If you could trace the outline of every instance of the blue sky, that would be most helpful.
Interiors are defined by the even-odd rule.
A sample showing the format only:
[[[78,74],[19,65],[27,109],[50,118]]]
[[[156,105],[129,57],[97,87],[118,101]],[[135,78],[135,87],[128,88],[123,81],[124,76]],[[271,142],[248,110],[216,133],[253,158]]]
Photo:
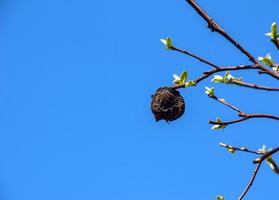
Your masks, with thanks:
[[[183,1],[116,1],[64,0],[58,1],[14,0],[10,1],[2,0],[0,6],[0,122],[0,200],[157,200],[214,199],[217,194],[222,194],[228,199],[236,199],[248,182],[254,167],[251,161],[256,157],[243,153],[231,154],[217,146],[219,142],[256,149],[265,144],[269,147],[278,146],[278,122],[270,120],[253,120],[230,126],[222,131],[212,131],[206,121],[219,116],[228,121],[237,117],[234,112],[208,98],[204,93],[204,86],[215,86],[216,94],[249,113],[258,112],[278,114],[278,93],[258,91],[232,86],[214,85],[209,79],[198,86],[181,91],[187,104],[185,115],[178,120],[169,124],[162,122],[156,123],[150,110],[151,95],[158,87],[172,85],[172,73],[179,73],[183,70],[189,71],[189,78],[193,79],[209,67],[179,53],[165,50],[159,38],[171,36],[175,45],[195,53],[219,65],[226,65],[248,64],[247,58],[241,54],[224,39],[206,29],[204,21]],[[271,53],[274,59],[279,61],[278,52],[263,34],[269,31],[271,22],[279,20],[277,13],[279,4],[277,0],[269,0],[261,4],[250,1],[198,1],[209,14],[256,57]],[[279,177],[264,165],[246,199],[273,199],[278,195],[277,186]],[[232,74],[242,77],[249,82],[276,86],[277,82],[266,76],[247,71]]]

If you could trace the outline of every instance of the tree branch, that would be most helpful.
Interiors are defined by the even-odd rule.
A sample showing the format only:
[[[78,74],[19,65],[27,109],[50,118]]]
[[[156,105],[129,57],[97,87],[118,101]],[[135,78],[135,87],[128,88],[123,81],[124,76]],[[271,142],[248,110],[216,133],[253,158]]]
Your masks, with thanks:
[[[238,200],[242,200],[245,196],[251,187],[259,171],[261,165],[264,160],[265,160],[274,154],[279,151],[279,147],[276,148],[272,150],[265,152],[258,150],[260,151],[256,151],[250,150],[245,147],[241,147],[241,148],[233,146],[228,144],[220,143],[220,146],[228,149],[228,150],[232,149],[233,151],[237,151],[236,150],[245,152],[255,154],[260,155],[262,156],[258,158],[253,161],[254,164],[256,164],[256,166],[248,183],[241,195],[238,198]]]
[[[258,69],[259,65],[260,64],[257,64],[253,65],[243,65],[233,66],[223,67],[215,68],[211,70],[205,72],[204,71],[202,75],[194,80],[193,80],[196,84],[207,78],[216,73],[224,71],[230,71],[245,70]],[[181,84],[179,85],[175,85],[171,87],[175,89],[184,88],[186,84]]]
[[[216,32],[220,34],[231,43],[245,55],[249,58],[249,60],[255,64],[259,64],[257,60],[243,47],[236,41],[227,33],[221,28],[221,26],[216,23],[194,0],[186,0],[194,9],[208,24],[208,28],[210,28],[212,32]],[[266,74],[268,74],[273,77],[279,80],[279,74],[273,71],[266,68],[263,65],[259,65],[258,68],[259,69]]]
[[[251,187],[255,179],[260,167],[262,163],[263,162],[261,162],[257,164],[254,171],[253,172],[253,173],[248,184],[243,192],[239,197],[238,200],[242,200],[247,193]]]
[[[263,161],[268,158],[274,154],[279,151],[279,147],[278,147],[274,149],[265,153],[260,157],[254,160],[253,163],[256,164],[256,167],[248,184],[243,192],[238,199],[238,200],[242,200],[249,190],[253,183],[256,176]]]
[[[258,158],[253,161],[254,164],[263,162],[263,161],[274,154],[279,151],[279,147],[278,147],[276,148],[275,148],[270,151],[266,152],[263,156]]]
[[[249,149],[245,147],[241,147],[241,148],[230,145],[229,144],[219,143],[220,146],[228,149],[232,149],[236,151],[237,149],[237,151],[241,151],[245,152],[260,155],[258,154],[263,154],[262,152],[250,150]]]
[[[196,55],[185,50],[178,48],[174,46],[169,46],[169,49],[177,51],[192,57],[200,61],[201,62],[202,62],[211,66],[214,68],[218,69],[220,68],[216,65]]]
[[[279,88],[275,88],[271,87],[263,86],[249,83],[237,80],[233,80],[228,83],[230,83],[236,85],[250,88],[255,89],[263,90],[272,91],[279,91]]]
[[[237,42],[228,34],[207,14],[194,0],[186,0],[196,11],[208,24],[208,28],[210,28],[212,32],[216,32],[220,34],[229,41],[244,54],[248,57],[250,61],[251,61],[255,64],[259,63],[258,62],[252,55]]]
[[[210,120],[209,123],[209,124],[218,125],[222,125],[227,126],[231,124],[238,123],[249,119],[256,118],[267,118],[277,120],[279,120],[279,116],[272,115],[268,114],[248,114],[242,111],[238,108],[225,101],[226,100],[216,97],[218,96],[212,95],[214,96],[208,96],[211,98],[226,106],[230,108],[240,114],[237,115],[241,118],[235,120],[223,122],[221,121],[214,121]]]
[[[213,99],[214,99],[219,102],[227,106],[228,107],[229,107],[239,113],[241,113],[241,111],[239,109],[227,102],[223,99],[219,98],[214,95],[212,96],[208,96]]]

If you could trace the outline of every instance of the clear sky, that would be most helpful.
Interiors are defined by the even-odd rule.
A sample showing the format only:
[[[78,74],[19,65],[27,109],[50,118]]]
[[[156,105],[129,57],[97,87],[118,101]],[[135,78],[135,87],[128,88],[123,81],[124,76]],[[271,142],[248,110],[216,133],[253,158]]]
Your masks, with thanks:
[[[233,155],[218,146],[219,142],[256,149],[265,144],[269,147],[278,146],[278,121],[257,119],[230,126],[222,131],[212,131],[207,121],[218,116],[225,120],[237,119],[236,113],[208,98],[204,93],[204,86],[215,86],[216,94],[249,113],[258,112],[278,114],[278,94],[274,92],[258,91],[234,86],[213,84],[209,79],[197,86],[181,91],[187,103],[186,113],[178,120],[169,124],[162,122],[156,123],[150,110],[151,94],[159,87],[172,85],[172,74],[187,70],[191,80],[210,67],[179,53],[165,50],[159,38],[171,36],[175,45],[195,53],[219,65],[249,64],[248,60],[226,41],[218,35],[209,31],[203,21],[184,0],[151,1],[145,0],[141,1],[43,0],[2,0],[0,6],[0,200],[176,200],[195,199],[200,200],[215,199],[216,194],[222,194],[228,199],[236,199],[248,182],[254,167],[252,163],[254,156],[239,152]],[[263,33],[269,32],[272,21],[279,21],[278,10],[279,4],[278,0],[269,0],[262,3],[250,0],[212,1],[198,1],[207,12],[256,57],[271,53],[274,59],[279,61],[278,52]],[[246,199],[273,199],[278,196],[278,176],[264,164]],[[279,83],[264,75],[259,76],[256,72],[231,73],[243,77],[245,81],[261,84],[278,86]]]

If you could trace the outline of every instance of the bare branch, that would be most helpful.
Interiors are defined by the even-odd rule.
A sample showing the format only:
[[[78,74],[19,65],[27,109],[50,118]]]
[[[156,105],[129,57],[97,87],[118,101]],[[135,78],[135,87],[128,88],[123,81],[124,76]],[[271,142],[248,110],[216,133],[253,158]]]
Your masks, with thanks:
[[[238,199],[238,200],[242,200],[247,193],[251,187],[255,179],[260,167],[262,163],[263,162],[261,162],[257,164],[254,171],[253,172],[253,173],[248,184],[243,192]]]
[[[169,49],[177,51],[190,56],[200,61],[201,62],[202,62],[211,66],[217,69],[218,69],[220,68],[216,65],[196,55],[185,50],[178,48],[174,46],[170,46]]]
[[[210,98],[212,98],[225,105],[229,107],[239,113],[241,113],[241,111],[239,109],[227,102],[223,99],[219,98],[214,95],[215,96],[210,96]]]
[[[193,80],[196,84],[207,78],[216,73],[224,71],[229,71],[246,70],[257,69],[259,65],[260,64],[255,64],[257,65],[240,65],[236,66],[220,67],[218,69],[216,68],[213,69],[202,73],[204,74],[202,75],[194,80]],[[171,87],[175,89],[184,88],[186,84],[181,84],[179,85],[175,85]]]
[[[219,122],[210,120],[208,123],[210,124],[217,125],[221,125],[228,126],[228,125],[244,121],[251,118],[245,117],[244,117],[236,120],[235,120],[223,122]]]
[[[254,164],[258,163],[262,163],[261,162],[274,154],[279,151],[279,147],[278,147],[276,148],[275,148],[270,151],[269,151],[262,156],[263,157],[258,158],[253,161]]]
[[[237,42],[228,34],[207,14],[194,0],[186,0],[196,11],[208,24],[208,28],[210,28],[212,32],[216,32],[220,34],[229,41],[244,54],[248,57],[250,61],[251,61],[255,64],[259,63],[258,62],[252,55]]]
[[[243,47],[236,41],[227,33],[220,27],[220,25],[215,22],[194,0],[186,0],[196,11],[208,24],[208,28],[210,28],[212,32],[216,32],[220,34],[231,43],[245,55],[249,58],[249,60],[255,64],[259,64],[258,69],[262,72],[271,76],[279,80],[279,74],[273,71],[266,68],[262,65],[260,65],[256,59]]]
[[[240,118],[235,120],[223,122],[218,121],[214,121],[210,120],[209,123],[209,124],[220,125],[228,126],[228,125],[241,122],[249,119],[256,118],[267,118],[277,120],[279,120],[279,116],[272,115],[268,114],[248,114],[242,111],[238,108],[225,101],[226,100],[216,97],[218,96],[212,95],[214,96],[208,96],[211,98],[228,107],[239,113],[238,115]]]
[[[257,155],[259,154],[263,154],[262,152],[250,150],[248,148],[244,147],[239,147],[241,148],[233,146],[228,144],[220,143],[219,144],[220,146],[228,149],[231,149],[239,151],[248,152],[248,153],[257,154]]]
[[[254,160],[253,163],[256,164],[256,167],[248,184],[243,192],[238,199],[238,200],[242,200],[249,190],[253,183],[256,176],[263,161],[274,154],[279,151],[279,147],[278,147],[274,149],[265,153],[260,157]]]
[[[272,91],[279,91],[279,88],[275,88],[271,87],[263,86],[249,83],[237,80],[233,80],[229,83],[236,85],[250,88],[255,89],[263,90]]]

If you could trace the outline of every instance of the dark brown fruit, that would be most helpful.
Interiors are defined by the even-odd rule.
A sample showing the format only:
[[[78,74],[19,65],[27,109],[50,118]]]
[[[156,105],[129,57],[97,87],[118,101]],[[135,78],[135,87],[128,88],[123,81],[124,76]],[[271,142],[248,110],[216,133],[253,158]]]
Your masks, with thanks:
[[[185,110],[185,105],[183,97],[182,97],[178,91],[172,88],[168,87],[163,87],[158,89],[154,95],[152,95],[151,109],[154,115],[156,121],[162,120],[162,119],[168,122],[168,121],[172,121],[177,119],[182,116]]]

